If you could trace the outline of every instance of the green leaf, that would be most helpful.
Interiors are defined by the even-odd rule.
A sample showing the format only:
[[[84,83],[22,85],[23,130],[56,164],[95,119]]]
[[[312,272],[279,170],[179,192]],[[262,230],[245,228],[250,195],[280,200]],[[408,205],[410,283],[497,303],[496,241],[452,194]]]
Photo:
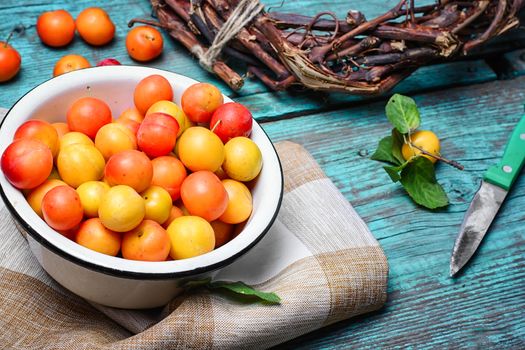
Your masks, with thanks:
[[[266,304],[280,304],[281,298],[274,293],[271,293],[259,291],[252,287],[240,281],[236,282],[219,281],[211,282],[211,278],[205,278],[201,279],[187,281],[183,286],[183,288],[189,291],[195,289],[203,287],[213,290],[223,290],[228,291],[239,297],[246,299],[245,301],[249,302],[255,300],[261,301]]]
[[[420,205],[421,205],[430,209],[434,209],[448,205],[448,198],[441,185],[437,182],[433,163],[425,157],[416,157],[402,170],[400,182],[413,200]]]
[[[380,140],[377,148],[375,152],[371,157],[372,160],[382,161],[391,163],[395,165],[401,164],[396,157],[395,158],[392,151],[393,147],[393,140],[391,136],[387,136]]]
[[[391,179],[394,183],[399,181],[401,178],[399,174],[399,172],[398,167],[388,166],[384,166],[383,168],[387,173]]]
[[[383,167],[384,169],[390,177],[393,182],[399,182],[401,178],[399,174],[409,163],[411,161],[405,161],[404,163],[398,166],[387,166]]]
[[[270,304],[280,304],[281,300],[279,296],[272,292],[271,293],[259,291],[248,285],[242,282],[234,282],[216,281],[218,282],[212,282],[207,286],[211,289],[225,289],[238,295],[243,296],[255,297],[264,302]]]
[[[402,134],[408,133],[417,128],[420,124],[420,116],[415,102],[412,98],[398,94],[394,94],[388,102],[385,109],[387,118],[396,129]]]
[[[392,130],[392,155],[398,160],[399,164],[401,164],[405,163],[405,160],[402,154],[402,147],[404,143],[403,135],[396,129],[394,127]]]

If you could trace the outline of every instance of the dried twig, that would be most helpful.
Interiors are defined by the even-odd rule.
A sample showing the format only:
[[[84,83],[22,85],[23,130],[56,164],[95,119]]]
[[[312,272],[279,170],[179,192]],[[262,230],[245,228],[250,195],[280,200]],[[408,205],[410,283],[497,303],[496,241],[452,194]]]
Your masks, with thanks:
[[[410,142],[410,146],[415,148],[419,150],[422,154],[429,156],[435,159],[443,162],[460,170],[464,170],[464,166],[458,162],[454,160],[450,160],[445,158],[440,155],[436,155],[427,151],[424,149]]]
[[[416,0],[400,0],[396,6],[374,19],[367,20],[361,12],[350,10],[344,19],[338,19],[334,13],[327,10],[312,17],[296,14],[261,11],[249,24],[239,30],[222,50],[222,55],[215,59],[211,70],[235,90],[239,90],[244,80],[226,64],[228,59],[244,62],[252,75],[257,77],[273,90],[282,90],[294,85],[301,85],[312,90],[338,91],[356,94],[379,94],[391,88],[409,75],[416,69],[433,61],[448,59],[467,54],[489,40],[519,25],[518,12],[525,7],[525,0],[485,0],[463,1],[440,0],[431,5],[416,6]],[[239,0],[150,0],[159,22],[150,22],[167,30],[170,35],[193,53],[206,51],[238,5]]]

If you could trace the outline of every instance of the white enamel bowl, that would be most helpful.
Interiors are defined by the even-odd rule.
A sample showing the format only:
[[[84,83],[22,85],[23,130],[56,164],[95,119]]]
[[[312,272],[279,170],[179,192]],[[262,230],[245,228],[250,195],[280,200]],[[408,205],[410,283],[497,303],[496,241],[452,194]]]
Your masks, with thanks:
[[[13,187],[2,174],[0,178],[0,193],[17,224],[18,228],[26,233],[30,248],[44,269],[60,284],[74,293],[90,301],[113,307],[134,309],[149,308],[164,305],[179,292],[184,281],[212,275],[214,271],[231,263],[254,246],[266,233],[275,219],[281,203],[283,188],[282,169],[276,152],[270,140],[261,127],[254,121],[251,139],[260,147],[263,157],[263,168],[253,187],[253,213],[240,234],[227,244],[209,253],[196,257],[177,261],[157,262],[147,262],[133,261],[101,254],[81,246],[54,231],[32,210],[20,191]],[[45,82],[30,91],[11,108],[0,126],[0,152],[2,153],[10,143],[18,126],[29,119],[44,119],[51,122],[64,121],[67,109],[77,99],[86,96],[99,98],[108,103],[114,116],[118,116],[123,110],[133,105],[133,93],[135,85],[143,78],[152,74],[160,74],[169,80],[174,92],[175,102],[179,103],[183,91],[197,81],[166,71],[151,68],[134,66],[107,66],[85,69],[62,75]],[[225,102],[232,101],[224,96]]]

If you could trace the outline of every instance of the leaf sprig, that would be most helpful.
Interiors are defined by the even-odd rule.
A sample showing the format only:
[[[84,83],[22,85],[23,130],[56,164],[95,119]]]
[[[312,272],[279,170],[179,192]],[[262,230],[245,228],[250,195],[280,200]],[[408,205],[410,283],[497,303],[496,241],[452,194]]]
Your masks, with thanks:
[[[204,287],[210,290],[225,291],[235,298],[245,302],[260,302],[267,305],[271,305],[280,304],[281,298],[276,293],[270,292],[262,292],[240,281],[235,282],[221,281],[214,281],[212,282],[210,278],[205,278],[205,279],[189,281],[185,283],[184,287],[187,291],[201,287]]]
[[[410,136],[420,125],[421,119],[416,103],[411,97],[395,94],[389,100],[385,109],[386,115],[393,127],[391,134],[380,140],[377,149],[370,159],[388,163],[390,164],[383,167],[393,182],[399,182],[416,203],[430,209],[434,209],[446,206],[449,202],[446,194],[441,185],[437,182],[434,165],[424,154],[443,161],[458,168],[462,169],[461,165],[454,161],[450,161],[438,155],[433,154],[412,144]],[[407,160],[403,158],[402,149],[404,143],[408,143],[422,152]]]

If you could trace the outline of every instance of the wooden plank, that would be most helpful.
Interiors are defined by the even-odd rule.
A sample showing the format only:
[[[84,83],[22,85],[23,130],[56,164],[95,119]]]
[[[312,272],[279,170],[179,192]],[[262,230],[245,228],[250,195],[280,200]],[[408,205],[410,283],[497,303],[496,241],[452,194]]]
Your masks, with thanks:
[[[43,45],[36,34],[34,24],[39,14],[52,9],[65,8],[75,17],[83,8],[94,5],[91,0],[81,0],[74,2],[64,1],[42,4],[34,0],[25,2],[23,7],[16,0],[6,0],[0,6],[0,37],[6,37],[11,30],[20,25],[28,27],[24,35],[14,37],[11,42],[22,56],[22,70],[13,81],[2,85],[0,92],[0,106],[9,107],[28,90],[51,77],[54,64],[62,56],[73,53],[83,55],[93,64],[104,58],[113,57],[125,64],[137,64],[127,56],[124,43],[127,30],[127,22],[134,17],[149,17],[151,10],[148,0],[113,0],[105,2],[103,6],[111,16],[116,26],[116,39],[107,46],[97,48],[87,45],[77,36],[72,44],[63,49],[53,49]],[[238,94],[231,91],[221,82],[201,68],[186,50],[165,35],[165,47],[163,56],[145,65],[171,70],[201,81],[209,81],[219,86],[223,92],[236,99],[247,95],[246,100],[240,99],[240,101],[254,107],[256,118],[268,118],[290,113],[300,113],[321,108],[332,108],[333,103],[337,105],[363,99],[362,97],[335,95],[328,99],[335,102],[325,104],[328,95],[316,93],[302,94],[293,93],[276,94],[268,93],[267,87],[254,79],[248,79],[245,86]],[[400,87],[401,91],[417,91],[463,84],[470,84],[494,79],[494,75],[482,61],[436,66],[423,68]],[[349,8],[359,8],[370,18],[378,15],[387,8],[394,6],[397,0],[382,1],[376,0],[366,2],[337,0],[329,1],[301,0],[301,7],[306,15],[313,15],[328,8],[343,17]],[[297,2],[285,1],[283,6],[277,9],[282,0],[264,1],[271,8],[280,11],[297,11]],[[258,93],[263,93],[259,99]],[[433,2],[425,0],[424,3]]]
[[[109,57],[117,58],[122,64],[135,65],[137,64],[164,69],[183,74],[200,81],[209,81],[220,87],[222,91],[228,94],[233,94],[222,82],[200,67],[187,50],[163,33],[164,39],[164,52],[159,58],[147,63],[137,63],[128,56],[125,47],[125,38],[128,31],[127,22],[133,18],[150,18],[151,8],[148,1],[142,0],[129,1],[125,0],[112,0],[104,3],[102,7],[109,13],[116,26],[116,38],[109,44],[102,47],[94,47],[87,44],[77,35],[72,43],[66,47],[58,49],[47,47],[40,42],[34,27],[36,20],[40,13],[54,9],[65,8],[75,17],[86,7],[93,6],[93,2],[89,0],[81,0],[74,2],[59,2],[40,4],[34,0],[21,6],[15,1],[10,0],[2,3],[0,10],[0,37],[6,37],[11,30],[19,25],[28,27],[23,35],[15,35],[11,40],[12,45],[19,51],[22,57],[22,68],[18,76],[8,83],[2,85],[10,89],[0,89],[0,100],[2,105],[9,106],[30,89],[46,80],[51,78],[54,65],[61,57],[67,54],[79,54],[85,56],[93,65],[102,59]],[[258,81],[248,81],[241,94],[248,94],[266,91],[266,87]]]
[[[507,138],[521,111],[521,105],[525,100],[524,77],[509,81],[491,83],[470,88],[456,88],[437,93],[415,96],[423,113],[423,127],[434,130],[442,139],[444,154],[465,164],[468,169],[464,173],[438,164],[438,175],[453,203],[448,209],[432,213],[416,207],[398,185],[391,183],[379,164],[359,155],[374,151],[378,139],[389,131],[384,116],[384,102],[364,104],[354,108],[263,124],[274,140],[290,139],[305,145],[348,199],[353,203],[384,247],[391,266],[388,305],[381,311],[326,328],[282,347],[316,348],[453,347],[525,347],[522,306],[525,301],[523,211],[515,209],[525,207],[525,178],[519,179],[477,255],[465,274],[454,280],[447,278],[449,254],[463,215],[483,171],[500,157]],[[149,17],[150,5],[146,0],[109,0],[102,5],[111,15],[117,27],[117,39],[111,44],[102,48],[89,47],[77,37],[73,44],[64,49],[50,49],[41,44],[33,28],[29,28],[24,36],[13,38],[13,44],[23,55],[23,72],[12,82],[0,87],[0,105],[9,105],[33,86],[49,78],[54,64],[63,54],[76,53],[84,55],[93,63],[105,57],[114,57],[126,64],[134,64],[123,49],[127,21],[134,17]],[[335,109],[353,101],[351,97],[332,94],[327,103],[319,93],[299,93],[271,94],[258,82],[248,81],[245,89],[237,97],[255,110],[256,117],[290,116],[322,109]],[[494,75],[480,60],[457,66],[443,65],[425,68],[404,83],[407,91],[414,93],[424,90],[494,80]],[[66,1],[38,4],[36,0],[25,2],[23,6],[15,0],[4,0],[0,5],[0,37],[5,37],[17,24],[32,25],[41,12],[55,8],[67,8],[75,17],[83,8],[94,5],[90,0]],[[225,93],[233,94],[197,65],[185,50],[171,40],[166,40],[164,56],[147,65],[179,72],[199,80],[206,80],[218,84]],[[350,8],[362,9],[370,19],[398,1],[338,1],[300,0],[301,12],[309,15],[328,9],[343,14]],[[281,11],[297,11],[298,1],[286,1]],[[509,49],[509,41],[493,46],[494,53]],[[519,35],[513,41],[514,45],[523,45]],[[278,5],[282,0],[271,0],[264,3]]]
[[[525,49],[521,50],[517,50],[503,55],[505,60],[510,67],[510,71],[512,76],[518,76],[525,75]]]
[[[124,64],[138,64],[128,57],[125,48],[125,37],[128,30],[127,24],[130,19],[136,17],[149,18],[152,10],[148,0],[112,0],[105,2],[102,6],[110,15],[116,26],[116,39],[108,45],[101,47],[93,47],[86,44],[77,36],[73,42],[65,48],[55,49],[47,47],[41,43],[36,33],[34,26],[38,17],[42,12],[62,8],[67,9],[75,18],[83,8],[93,6],[92,0],[79,0],[74,2],[62,1],[43,3],[33,0],[24,2],[23,6],[16,0],[4,0],[0,6],[0,38],[4,38],[16,27],[21,25],[28,28],[22,36],[15,36],[11,41],[12,45],[19,51],[22,57],[22,68],[18,76],[12,81],[4,85],[10,89],[0,89],[0,100],[2,105],[7,107],[12,105],[16,100],[33,87],[52,77],[52,70],[57,60],[64,55],[73,53],[83,55],[94,65],[103,58],[112,57],[117,59]],[[233,96],[252,94],[268,90],[263,84],[254,80],[248,80],[245,86],[239,94],[235,94],[228,89],[226,85],[204,70],[199,65],[183,47],[164,34],[165,44],[163,55],[157,59],[143,65],[165,69],[186,75],[200,81],[209,81],[219,86],[224,93]],[[308,14],[314,14],[326,8],[329,4],[310,0],[302,0],[302,5],[309,10]],[[343,0],[330,1],[330,8],[344,16],[349,6],[348,2]],[[375,0],[370,2],[366,7],[370,9],[372,14],[377,13],[378,5],[381,1]],[[270,7],[279,6],[281,0],[274,0],[265,2]],[[283,11],[291,10],[294,6],[286,2]]]
[[[105,2],[102,6],[110,15],[116,26],[116,39],[108,45],[101,47],[93,47],[86,44],[77,36],[73,42],[65,48],[55,49],[47,47],[41,43],[36,33],[34,26],[38,17],[42,12],[62,8],[67,9],[75,18],[83,8],[93,6],[93,0],[81,0],[70,2],[64,0],[47,3],[42,3],[35,0],[25,1],[22,7],[17,0],[4,0],[0,6],[0,38],[4,38],[17,26],[23,26],[28,27],[24,35],[12,38],[11,43],[20,53],[22,57],[22,68],[17,78],[5,85],[10,89],[0,89],[0,100],[2,105],[9,106],[30,89],[40,83],[52,77],[52,70],[57,60],[64,55],[73,53],[83,55],[94,65],[103,58],[112,57],[117,59],[124,64],[138,64],[128,57],[125,48],[125,37],[128,30],[127,22],[134,17],[149,18],[152,10],[148,0],[112,0]],[[238,95],[228,89],[226,85],[201,68],[184,48],[164,34],[165,42],[164,54],[157,59],[144,65],[165,69],[186,75],[200,81],[209,81],[219,86],[223,92],[231,96],[241,96],[267,91],[266,87],[261,83],[255,80],[247,80],[245,85]],[[312,0],[301,0],[301,6],[306,9],[305,14],[313,15],[328,8],[344,17],[349,8],[360,8],[369,16],[377,16],[380,10],[393,6],[396,0],[381,1],[375,0],[362,4],[355,0],[349,2],[342,0],[323,2]],[[286,2],[278,11],[296,11],[297,5],[293,2]],[[281,0],[264,1],[269,9],[279,7]]]
[[[236,101],[249,106],[257,120],[265,121],[289,115],[299,115],[307,113],[318,112],[319,110],[340,108],[351,103],[383,99],[395,92],[406,93],[416,93],[448,87],[473,84],[494,80],[498,77],[483,60],[455,62],[424,67],[420,68],[411,76],[397,86],[392,92],[388,92],[381,96],[373,97],[369,96],[347,95],[339,93],[330,94],[319,92],[270,92],[253,94],[236,97]]]
[[[450,253],[463,216],[485,170],[499,160],[512,130],[523,113],[525,77],[500,81],[415,96],[422,116],[422,128],[433,130],[441,138],[443,154],[464,164],[466,169],[462,172],[443,164],[437,164],[437,175],[452,203],[446,209],[433,212],[417,207],[397,184],[391,182],[379,164],[361,155],[373,152],[379,139],[389,133],[390,127],[384,115],[384,101],[353,108],[267,123],[262,126],[274,141],[287,139],[303,144],[313,155],[328,175],[361,215],[384,248],[390,268],[387,306],[378,312],[336,324],[279,347],[296,349],[381,348],[523,348],[525,344],[525,330],[523,326],[525,294],[525,210],[525,173],[518,179],[480,248],[464,272],[455,279],[448,278]]]

